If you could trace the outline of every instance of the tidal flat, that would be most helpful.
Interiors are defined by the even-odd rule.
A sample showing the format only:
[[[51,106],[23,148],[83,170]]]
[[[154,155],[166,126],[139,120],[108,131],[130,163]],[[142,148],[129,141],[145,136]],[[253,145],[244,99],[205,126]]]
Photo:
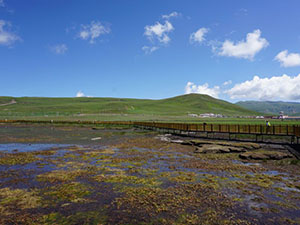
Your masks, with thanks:
[[[0,124],[0,224],[131,224],[254,224],[300,224],[300,162],[281,146],[260,145],[255,143],[249,143],[206,140],[193,140],[189,138],[182,138],[178,141],[179,137],[163,135],[153,132],[134,129],[114,128],[77,127],[68,126],[18,125]],[[277,157],[257,159],[257,156],[264,156],[271,151]]]

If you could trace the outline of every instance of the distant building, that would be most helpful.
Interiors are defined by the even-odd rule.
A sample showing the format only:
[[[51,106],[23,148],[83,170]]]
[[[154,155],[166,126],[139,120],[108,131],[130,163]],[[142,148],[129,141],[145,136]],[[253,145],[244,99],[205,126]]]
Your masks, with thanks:
[[[205,113],[203,114],[198,114],[200,115],[196,114],[188,114],[188,116],[193,117],[208,118],[221,118],[225,117],[224,115],[220,114],[209,113]]]
[[[278,119],[284,119],[288,118],[288,116],[283,114],[285,113],[282,111],[279,113],[279,115]]]
[[[193,117],[199,117],[198,114],[188,114],[188,116]]]
[[[262,116],[257,116],[254,118],[259,119],[264,119],[266,117]]]

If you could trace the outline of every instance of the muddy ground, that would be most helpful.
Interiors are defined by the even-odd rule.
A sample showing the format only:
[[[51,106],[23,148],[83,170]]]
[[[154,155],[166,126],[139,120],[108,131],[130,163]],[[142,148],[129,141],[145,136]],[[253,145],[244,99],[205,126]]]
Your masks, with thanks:
[[[154,224],[300,224],[300,162],[281,146],[260,145],[253,143],[211,141],[198,139],[182,138],[133,129],[123,129],[116,127],[109,129],[86,127],[75,127],[28,125],[0,125],[0,224]]]

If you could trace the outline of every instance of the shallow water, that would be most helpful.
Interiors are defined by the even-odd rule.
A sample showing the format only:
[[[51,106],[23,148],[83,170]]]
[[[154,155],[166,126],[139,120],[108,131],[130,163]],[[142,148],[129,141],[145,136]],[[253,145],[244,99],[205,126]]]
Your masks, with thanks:
[[[0,152],[10,153],[23,152],[42,151],[46,150],[50,150],[53,148],[63,148],[71,146],[72,145],[64,144],[51,144],[27,143],[11,143],[1,144],[0,142]]]

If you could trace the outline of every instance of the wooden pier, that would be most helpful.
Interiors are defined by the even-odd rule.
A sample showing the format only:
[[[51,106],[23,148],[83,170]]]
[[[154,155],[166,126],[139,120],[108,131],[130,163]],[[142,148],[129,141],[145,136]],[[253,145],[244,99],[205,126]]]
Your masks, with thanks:
[[[263,125],[248,125],[216,124],[208,124],[204,123],[200,124],[176,123],[168,123],[146,122],[134,122],[134,125],[139,127],[143,129],[148,129],[159,130],[167,133],[183,135],[190,136],[197,136],[198,134],[202,134],[201,138],[202,137],[217,139],[226,139],[224,138],[219,138],[216,134],[222,134],[228,137],[229,140],[235,139],[239,135],[250,135],[254,137],[253,141],[260,142],[271,142],[272,144],[272,139],[275,139],[273,143],[276,143],[276,137],[288,137],[290,140],[290,144],[299,144],[300,134],[300,127],[296,125],[273,125],[268,127]],[[263,138],[268,136],[274,137],[267,140]]]

